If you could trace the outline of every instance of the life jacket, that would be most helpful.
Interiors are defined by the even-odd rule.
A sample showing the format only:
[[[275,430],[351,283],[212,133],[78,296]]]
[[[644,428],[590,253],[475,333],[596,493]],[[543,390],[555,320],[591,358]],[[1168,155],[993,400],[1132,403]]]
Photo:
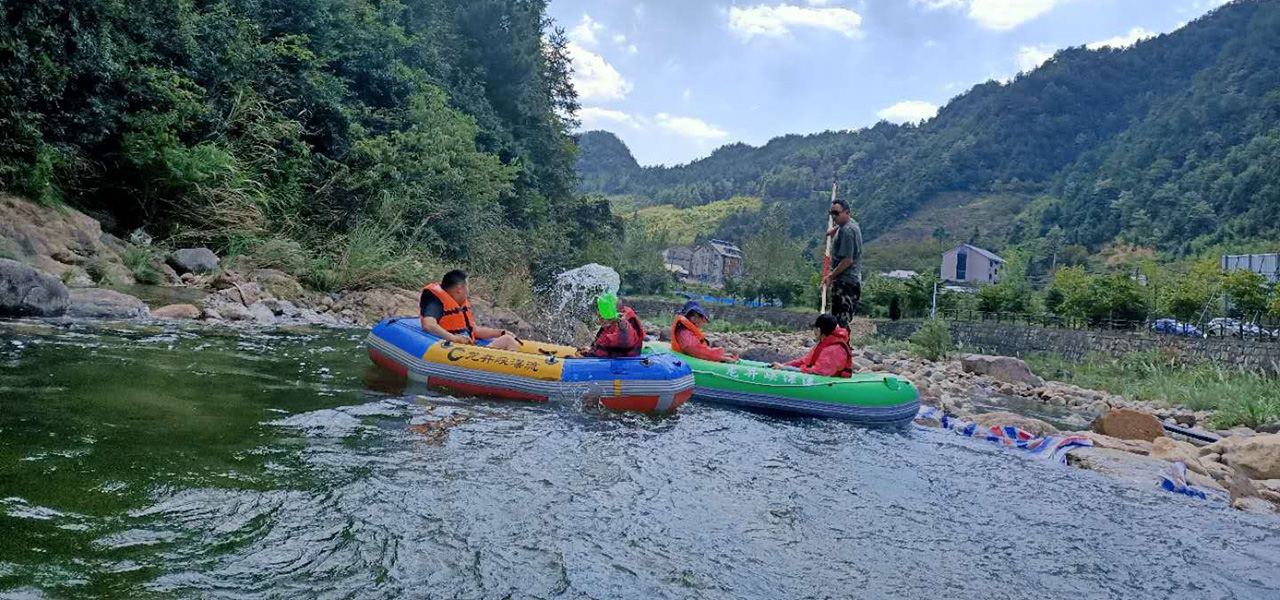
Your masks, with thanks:
[[[441,286],[438,282],[424,286],[423,293],[430,292],[442,303],[444,309],[442,315],[438,320],[438,324],[449,333],[456,335],[472,335],[476,328],[472,315],[472,310],[468,300],[459,305]]]
[[[642,351],[644,338],[644,329],[634,311],[628,307],[624,307],[621,322],[604,326],[597,334],[596,340],[588,354],[600,358],[613,358],[636,357],[640,356]]]
[[[639,319],[637,314],[628,306],[623,309],[623,316],[625,321],[630,324],[638,337],[636,342],[638,346],[642,346],[646,333],[642,323]]]
[[[678,341],[678,332],[681,327],[685,328],[694,334],[700,344],[709,346],[705,335],[696,324],[683,315],[677,315],[673,323],[671,333],[671,348],[674,352],[681,353],[686,353],[681,348]]]
[[[838,377],[850,378],[853,372],[852,367],[850,338],[848,330],[842,327],[836,327],[835,331],[821,340],[810,352],[805,361],[805,366],[810,369],[816,364],[823,351],[832,346],[840,346],[844,351],[844,359],[843,368],[836,373]]]

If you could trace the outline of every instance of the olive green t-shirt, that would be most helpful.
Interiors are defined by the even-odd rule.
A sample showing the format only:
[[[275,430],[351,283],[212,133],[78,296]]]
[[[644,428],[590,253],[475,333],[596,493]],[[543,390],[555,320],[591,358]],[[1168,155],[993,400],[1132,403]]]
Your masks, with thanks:
[[[857,222],[851,220],[847,223],[840,226],[835,236],[832,251],[833,258],[831,264],[833,269],[837,267],[844,258],[852,258],[853,263],[835,279],[852,283],[860,283],[862,248],[863,242],[860,227]]]

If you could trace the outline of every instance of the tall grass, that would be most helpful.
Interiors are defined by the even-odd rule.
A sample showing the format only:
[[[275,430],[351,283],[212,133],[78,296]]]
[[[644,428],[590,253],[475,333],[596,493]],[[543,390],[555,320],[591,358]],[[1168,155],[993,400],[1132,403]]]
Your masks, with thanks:
[[[1154,351],[1115,357],[1095,355],[1081,361],[1073,361],[1058,356],[1044,355],[1031,357],[1026,360],[1039,375],[1088,388],[1103,390],[1137,400],[1159,402],[1171,405],[1183,405],[1195,410],[1212,410],[1216,412],[1210,424],[1217,427],[1253,426],[1280,421],[1280,382],[1257,372],[1220,367],[1208,364],[1184,365],[1169,355]]]
[[[363,290],[384,286],[415,287],[440,275],[441,267],[433,257],[415,248],[384,228],[372,223],[358,225],[349,233],[338,238],[332,247],[310,261],[303,275],[303,282],[314,289],[322,291]]]
[[[123,263],[131,272],[134,278],[138,283],[148,285],[161,285],[164,281],[163,275],[155,265],[156,260],[151,251],[143,247],[131,247],[126,250],[122,258]]]

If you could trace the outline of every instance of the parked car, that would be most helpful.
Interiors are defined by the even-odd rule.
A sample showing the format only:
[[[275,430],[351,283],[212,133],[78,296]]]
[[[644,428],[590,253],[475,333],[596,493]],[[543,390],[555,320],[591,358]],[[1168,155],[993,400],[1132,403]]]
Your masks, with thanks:
[[[1206,328],[1207,334],[1213,336],[1251,337],[1268,338],[1276,337],[1276,333],[1251,322],[1242,322],[1238,320],[1229,318],[1215,318],[1209,322]]]
[[[1189,323],[1181,322],[1175,319],[1165,318],[1167,319],[1159,319],[1153,322],[1150,327],[1151,331],[1161,334],[1174,335],[1186,337],[1207,337],[1205,333],[1195,326]]]

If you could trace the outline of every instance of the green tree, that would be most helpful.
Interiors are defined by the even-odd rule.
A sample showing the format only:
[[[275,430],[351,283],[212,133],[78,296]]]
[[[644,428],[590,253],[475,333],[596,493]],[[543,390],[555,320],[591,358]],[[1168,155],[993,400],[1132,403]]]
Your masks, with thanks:
[[[1242,270],[1234,270],[1225,274],[1222,279],[1223,288],[1232,303],[1240,314],[1247,318],[1266,312],[1270,293],[1265,277],[1252,271]]]

